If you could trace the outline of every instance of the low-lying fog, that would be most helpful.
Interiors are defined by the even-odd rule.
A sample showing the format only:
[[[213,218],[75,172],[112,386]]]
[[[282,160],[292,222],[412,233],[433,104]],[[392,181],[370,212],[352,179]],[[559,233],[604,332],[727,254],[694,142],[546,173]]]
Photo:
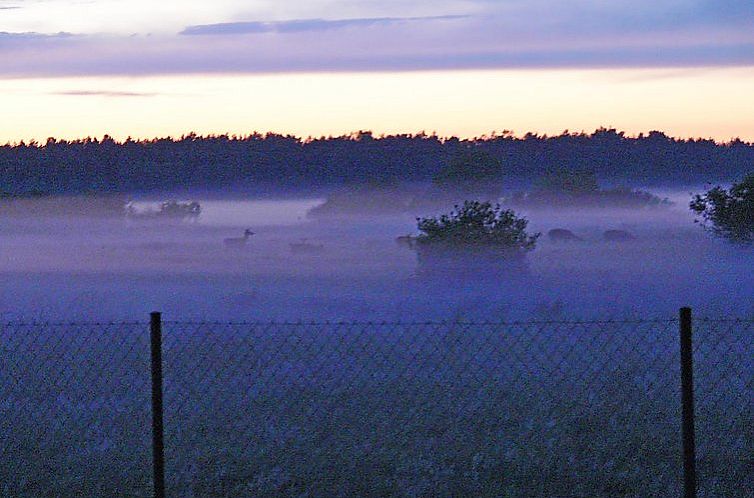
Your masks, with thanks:
[[[754,314],[754,250],[738,248],[714,238],[695,225],[688,210],[689,188],[673,192],[654,192],[676,201],[672,208],[652,210],[553,209],[520,210],[530,221],[531,230],[544,232],[535,251],[528,255],[528,272],[511,272],[510,278],[488,278],[470,273],[433,281],[417,275],[417,255],[412,249],[396,243],[395,237],[416,232],[415,216],[433,213],[311,220],[305,213],[324,199],[298,198],[227,200],[197,196],[203,210],[197,221],[167,223],[157,220],[137,220],[100,212],[112,208],[113,200],[73,199],[11,201],[0,212],[0,318],[4,320],[145,320],[150,310],[164,311],[166,319],[227,321],[256,320],[352,321],[474,319],[492,320],[660,317],[674,316],[678,307],[691,304],[698,314],[748,316]],[[583,238],[583,242],[554,243],[545,234],[551,228],[566,228]],[[603,231],[620,228],[636,235],[635,242],[603,242]],[[241,237],[248,227],[256,233],[244,244],[225,245],[224,238]]]

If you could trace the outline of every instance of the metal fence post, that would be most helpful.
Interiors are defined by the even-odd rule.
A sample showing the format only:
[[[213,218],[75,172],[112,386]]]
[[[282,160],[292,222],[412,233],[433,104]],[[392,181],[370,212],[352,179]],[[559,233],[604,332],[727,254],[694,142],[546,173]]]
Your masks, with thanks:
[[[680,308],[680,342],[681,364],[682,412],[683,469],[684,475],[684,498],[696,498],[695,440],[694,425],[694,396],[693,373],[692,324],[692,313],[689,307]]]
[[[164,468],[163,409],[162,351],[162,329],[161,312],[151,312],[150,318],[151,360],[152,392],[152,432],[153,454],[153,481],[155,498],[165,498]]]

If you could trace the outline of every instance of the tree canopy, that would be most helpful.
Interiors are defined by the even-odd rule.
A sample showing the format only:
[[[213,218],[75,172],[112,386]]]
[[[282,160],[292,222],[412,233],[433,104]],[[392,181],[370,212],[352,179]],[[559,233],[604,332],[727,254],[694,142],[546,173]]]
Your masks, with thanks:
[[[453,157],[433,178],[433,183],[440,188],[490,192],[494,193],[500,189],[503,171],[503,166],[501,161],[488,153],[474,149],[462,151]]]
[[[754,162],[754,145],[737,140],[724,144],[702,139],[676,140],[658,131],[632,138],[612,129],[601,129],[591,134],[566,132],[557,136],[528,134],[520,138],[507,134],[465,139],[423,133],[377,136],[364,132],[335,137],[301,138],[288,135],[254,133],[246,136],[212,135],[202,137],[192,133],[179,138],[116,141],[109,137],[22,143],[0,145],[0,190],[15,195],[27,195],[34,192],[53,194],[124,192],[198,187],[209,188],[232,186],[297,189],[328,188],[367,181],[413,183],[465,174],[469,150],[478,156],[474,164],[489,164],[472,171],[483,178],[496,170],[498,161],[505,166],[505,178],[530,181],[565,165],[574,170],[593,171],[599,178],[616,183],[692,183],[710,180],[723,181],[746,174]]]
[[[439,245],[457,247],[480,246],[489,246],[522,251],[530,251],[535,248],[539,233],[531,235],[527,233],[528,220],[522,217],[517,216],[514,211],[502,209],[500,205],[493,205],[489,202],[465,201],[462,206],[455,206],[451,212],[437,217],[417,218],[418,228],[421,233],[417,238],[417,245]]]
[[[574,169],[559,168],[554,170],[549,171],[541,178],[536,183],[535,190],[557,194],[570,194],[575,195],[592,193],[599,191],[599,186],[594,171]]]
[[[702,194],[696,194],[690,204],[691,210],[701,216],[703,225],[710,231],[735,243],[754,244],[754,174],[749,174],[740,183],[735,183],[728,189],[717,186]]]

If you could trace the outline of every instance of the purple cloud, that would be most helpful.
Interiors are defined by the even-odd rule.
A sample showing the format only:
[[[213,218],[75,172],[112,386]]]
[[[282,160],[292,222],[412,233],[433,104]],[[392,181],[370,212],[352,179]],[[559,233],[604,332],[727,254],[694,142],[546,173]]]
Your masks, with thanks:
[[[73,90],[71,91],[54,92],[53,95],[76,96],[94,96],[117,97],[149,97],[156,96],[157,93],[123,91],[90,90]]]
[[[451,15],[444,16],[363,18],[334,20],[318,19],[307,19],[269,22],[237,22],[190,26],[184,29],[180,34],[187,35],[229,35],[267,33],[294,33],[310,31],[320,31],[402,23],[463,19],[469,16]]]
[[[34,32],[8,32],[0,31],[0,42],[7,41],[23,41],[46,40],[64,39],[76,36],[73,33],[63,32],[54,33],[50,34]]]
[[[0,77],[35,77],[81,75],[139,75],[205,73],[260,73],[310,71],[389,71],[443,69],[572,67],[656,67],[754,65],[754,15],[740,8],[738,17],[728,12],[717,13],[711,4],[700,2],[701,7],[674,13],[647,0],[636,0],[646,11],[623,13],[608,2],[592,10],[570,10],[563,4],[551,4],[538,0],[528,2],[504,2],[510,11],[494,10],[494,15],[366,18],[362,19],[224,23],[188,27],[180,35],[122,36],[22,33],[0,33]],[[732,9],[733,0],[720,0]]]

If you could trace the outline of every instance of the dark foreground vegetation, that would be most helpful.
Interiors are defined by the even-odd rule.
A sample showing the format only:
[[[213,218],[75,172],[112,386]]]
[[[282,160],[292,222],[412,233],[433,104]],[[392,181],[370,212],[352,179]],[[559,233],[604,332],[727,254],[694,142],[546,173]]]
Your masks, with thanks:
[[[633,498],[682,496],[678,324],[670,320],[595,322],[286,323],[166,323],[163,331],[167,497],[586,497]],[[0,479],[2,496],[35,498],[151,496],[150,395],[150,338],[146,324],[38,324],[0,325],[0,358],[7,374],[0,384],[2,425]],[[750,498],[752,406],[750,395],[753,321],[698,320],[694,330],[699,497]]]
[[[719,186],[713,188],[703,194],[697,194],[690,203],[690,208],[702,218],[703,225],[712,232],[733,242],[742,244],[754,243],[754,174],[750,174],[739,183],[735,183],[727,190]]]
[[[256,134],[240,137],[224,135],[208,136],[187,135],[177,139],[170,138],[117,142],[109,137],[69,141],[50,138],[45,143],[29,142],[0,146],[0,190],[7,195],[100,192],[124,192],[197,187],[206,188],[243,185],[288,188],[333,187],[364,182],[391,183],[430,182],[434,179],[438,185],[457,179],[459,173],[455,158],[483,153],[492,160],[483,161],[478,177],[483,180],[502,171],[505,177],[528,181],[541,178],[544,173],[567,165],[568,169],[592,171],[602,180],[617,183],[628,181],[641,184],[663,183],[684,184],[709,181],[723,181],[744,175],[754,163],[754,145],[738,140],[723,144],[703,139],[675,139],[657,131],[631,138],[613,129],[600,129],[591,134],[569,133],[551,137],[528,134],[520,138],[507,134],[464,140],[424,134],[374,137],[371,132],[360,132],[345,136],[309,139],[273,134]]]

